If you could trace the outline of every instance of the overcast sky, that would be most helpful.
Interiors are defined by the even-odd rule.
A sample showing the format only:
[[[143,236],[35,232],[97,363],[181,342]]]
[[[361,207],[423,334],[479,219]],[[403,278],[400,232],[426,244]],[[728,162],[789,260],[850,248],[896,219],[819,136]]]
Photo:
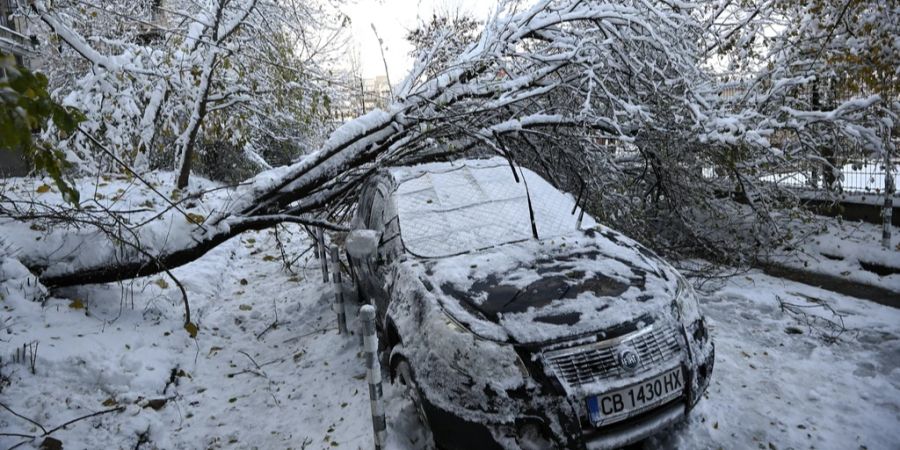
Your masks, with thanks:
[[[482,21],[490,14],[495,1],[489,0],[350,0],[347,5],[341,8],[352,19],[352,39],[360,54],[363,77],[370,78],[384,74],[384,66],[376,39],[371,27],[373,23],[383,41],[385,55],[392,83],[399,83],[411,67],[413,61],[408,55],[412,47],[405,41],[404,37],[408,30],[414,29],[418,23],[429,20],[434,11],[453,11],[457,7]]]

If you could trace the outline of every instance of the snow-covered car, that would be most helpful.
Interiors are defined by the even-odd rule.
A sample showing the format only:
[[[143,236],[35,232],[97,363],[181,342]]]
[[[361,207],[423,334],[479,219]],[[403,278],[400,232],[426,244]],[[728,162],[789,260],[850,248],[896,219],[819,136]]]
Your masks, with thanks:
[[[636,442],[683,419],[705,392],[713,368],[714,350],[693,289],[673,267],[643,246],[586,216],[579,220],[574,197],[559,191],[531,170],[513,168],[504,158],[390,168],[375,174],[361,191],[350,240],[369,237],[371,256],[351,258],[363,297],[377,306],[383,362],[413,401],[423,426],[439,449],[539,448],[612,448]]]

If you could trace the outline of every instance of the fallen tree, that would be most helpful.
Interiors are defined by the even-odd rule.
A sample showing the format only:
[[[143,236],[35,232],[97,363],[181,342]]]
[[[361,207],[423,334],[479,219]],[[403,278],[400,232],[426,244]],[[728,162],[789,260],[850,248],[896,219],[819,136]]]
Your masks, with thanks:
[[[648,210],[666,210],[668,215],[656,215],[654,220],[671,220],[709,249],[735,239],[732,232],[706,233],[695,228],[711,218],[690,208],[702,203],[726,219],[737,211],[726,198],[720,202],[715,194],[726,182],[740,184],[752,207],[751,240],[770,239],[779,231],[771,213],[773,194],[757,183],[754,171],[770,163],[779,150],[768,140],[778,128],[802,129],[806,121],[828,122],[870,141],[872,130],[863,126],[878,98],[840,105],[829,113],[802,114],[797,108],[769,110],[752,108],[794,95],[791,83],[766,83],[766,96],[753,103],[745,95],[739,109],[722,97],[722,86],[702,68],[711,51],[729,41],[715,21],[722,11],[696,8],[677,2],[546,0],[520,12],[517,2],[504,3],[487,23],[480,37],[451,62],[434,72],[433,57],[443,42],[422,53],[386,110],[376,110],[339,126],[321,148],[289,166],[268,170],[237,187],[228,205],[201,221],[170,231],[179,237],[160,244],[154,240],[154,224],[126,227],[128,232],[104,233],[89,257],[75,252],[47,255],[25,254],[23,259],[49,287],[105,282],[144,276],[190,262],[240,232],[291,222],[341,229],[342,207],[353,203],[359,184],[380,167],[478,151],[494,152],[510,159],[510,164],[527,163],[562,187],[580,186],[598,194],[599,215],[640,203]],[[709,166],[724,168],[727,176],[706,180],[700,171]],[[777,114],[790,116],[790,124],[772,118]],[[795,74],[789,74],[792,83],[802,83]],[[606,142],[627,144],[610,149]],[[735,25],[743,28],[756,16]]]

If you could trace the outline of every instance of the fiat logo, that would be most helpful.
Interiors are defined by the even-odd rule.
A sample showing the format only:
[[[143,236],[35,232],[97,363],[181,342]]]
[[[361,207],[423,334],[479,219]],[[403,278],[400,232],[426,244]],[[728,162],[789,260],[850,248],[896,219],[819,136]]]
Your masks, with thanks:
[[[633,351],[629,349],[624,349],[619,354],[619,362],[622,367],[627,370],[631,371],[635,370],[638,366],[640,361],[638,354]]]

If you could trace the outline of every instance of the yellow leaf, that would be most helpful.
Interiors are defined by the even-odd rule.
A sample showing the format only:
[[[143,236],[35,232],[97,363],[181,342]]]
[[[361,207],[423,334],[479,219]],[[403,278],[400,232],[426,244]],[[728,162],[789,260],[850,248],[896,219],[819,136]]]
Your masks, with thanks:
[[[263,261],[274,261],[276,258],[274,256],[270,255],[266,255],[263,257]]]
[[[70,308],[75,309],[83,309],[85,306],[82,300],[75,298],[69,305]]]
[[[169,286],[167,282],[163,279],[162,278],[155,280],[154,283],[155,284],[161,288],[163,289],[167,289]]]
[[[205,217],[202,215],[194,213],[187,213],[187,220],[191,223],[199,225],[203,223],[205,221]]]
[[[184,328],[192,338],[196,338],[196,337],[198,333],[199,329],[197,325],[191,322],[189,322],[184,325]]]
[[[51,187],[50,186],[46,184],[42,184],[42,185],[36,188],[36,192],[41,194],[49,192],[51,189]]]

